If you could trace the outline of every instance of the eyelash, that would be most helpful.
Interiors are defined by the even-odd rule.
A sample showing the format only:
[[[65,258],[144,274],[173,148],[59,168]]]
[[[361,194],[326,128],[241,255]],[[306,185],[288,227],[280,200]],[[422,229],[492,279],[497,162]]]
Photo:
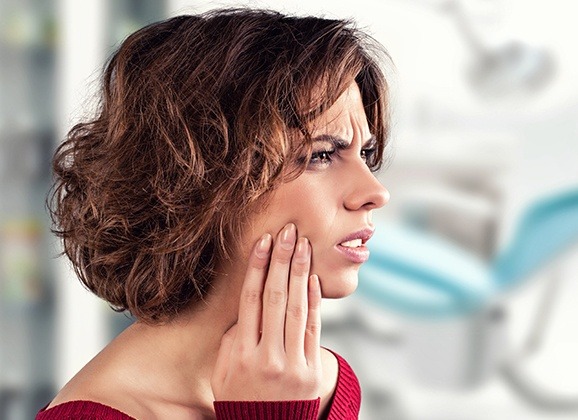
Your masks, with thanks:
[[[333,149],[334,150],[322,150],[312,153],[309,163],[311,165],[317,165],[330,164],[332,161],[332,155],[336,153],[337,152]]]
[[[337,153],[335,149],[330,150],[322,150],[312,153],[311,157],[309,161],[309,165],[317,166],[318,165],[329,165],[333,160],[332,156]],[[361,150],[361,155],[362,159],[366,162],[370,161],[376,150],[375,146],[371,148],[366,148]]]
[[[370,148],[362,149],[361,151],[362,155],[361,155],[363,159],[364,159],[366,163],[371,162],[372,157],[375,155],[376,151],[376,147],[372,147]]]

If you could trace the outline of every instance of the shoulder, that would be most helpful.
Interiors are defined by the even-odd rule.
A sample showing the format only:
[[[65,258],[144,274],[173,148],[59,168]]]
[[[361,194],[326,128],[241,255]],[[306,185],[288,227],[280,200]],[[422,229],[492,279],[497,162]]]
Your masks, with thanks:
[[[346,360],[338,354],[325,348],[322,355],[324,373],[326,369],[330,369],[330,374],[332,377],[334,372],[336,379],[333,390],[327,413],[328,420],[339,419],[357,419],[359,414],[361,402],[361,388],[356,374]]]
[[[142,418],[150,414],[147,406],[134,397],[132,393],[115,385],[115,377],[111,377],[107,388],[103,378],[98,375],[88,378],[81,374],[65,386],[57,395],[51,403],[38,413],[36,420],[67,419],[91,419],[107,419],[122,420],[138,418]]]
[[[42,409],[36,416],[36,420],[53,420],[60,419],[89,420],[97,419],[110,420],[134,420],[134,418],[112,407],[99,403],[91,401],[80,401],[70,401],[47,408]]]
[[[111,351],[111,343],[80,370],[60,391],[49,405],[38,414],[50,415],[47,417],[37,417],[37,419],[67,418],[116,419],[142,418],[149,415],[151,411],[147,403],[147,399],[142,397],[134,381],[135,369],[128,363],[124,361],[118,351]],[[67,413],[72,413],[75,417],[66,417]]]

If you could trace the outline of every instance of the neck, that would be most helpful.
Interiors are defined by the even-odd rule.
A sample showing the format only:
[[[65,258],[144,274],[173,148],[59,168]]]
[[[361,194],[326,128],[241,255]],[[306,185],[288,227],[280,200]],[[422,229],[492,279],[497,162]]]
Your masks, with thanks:
[[[210,382],[222,336],[237,320],[239,296],[243,278],[227,270],[228,275],[218,276],[215,280],[213,289],[205,301],[197,303],[169,323],[161,325],[148,325],[138,322],[131,326],[119,337],[122,341],[135,342],[139,349],[137,354],[132,356],[136,366],[146,366],[148,373],[144,381],[136,385],[145,393],[150,393],[152,398],[165,404],[194,407],[201,412],[212,413],[213,397]]]

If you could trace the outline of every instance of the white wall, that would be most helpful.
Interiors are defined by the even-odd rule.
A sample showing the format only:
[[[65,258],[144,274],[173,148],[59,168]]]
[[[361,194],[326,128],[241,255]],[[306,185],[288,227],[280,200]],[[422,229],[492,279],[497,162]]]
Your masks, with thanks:
[[[529,95],[481,98],[466,81],[465,72],[471,62],[472,54],[457,30],[451,14],[439,9],[445,2],[432,0],[286,1],[250,2],[250,4],[300,14],[310,13],[342,18],[353,17],[387,47],[396,65],[396,74],[393,80],[395,102],[393,148],[398,158],[389,170],[379,176],[392,192],[392,210],[396,205],[396,200],[423,178],[410,174],[416,163],[428,168],[425,178],[456,170],[455,163],[467,162],[468,170],[485,178],[488,171],[498,175],[494,181],[500,197],[500,243],[506,243],[520,211],[532,199],[561,187],[578,185],[578,173],[575,162],[578,155],[578,58],[575,45],[578,34],[572,0],[529,1],[519,0],[469,0],[464,3],[472,19],[470,27],[492,46],[514,39],[547,48],[554,59],[556,74],[544,89]],[[104,15],[103,2],[96,0],[82,1],[60,0],[64,26],[60,83],[63,130],[82,102],[86,81],[103,62],[101,41]],[[508,418],[551,419],[551,414],[534,412],[514,398],[501,382],[495,380],[483,389],[467,395],[448,392],[435,393],[400,379],[399,388],[393,390],[407,407],[408,418],[425,419],[443,418],[494,419]],[[60,328],[61,339],[59,383],[63,383],[104,344],[101,308],[67,273],[61,277]],[[573,377],[578,377],[578,366],[572,355],[578,341],[575,331],[578,313],[572,303],[564,302],[556,313],[557,326],[552,336],[566,351],[552,353],[552,347],[532,367],[534,372],[556,386],[578,389]],[[541,286],[537,285],[511,304],[513,334],[526,329]],[[168,15],[248,3],[169,0]],[[576,254],[564,267],[564,290],[576,292],[573,281]],[[373,371],[377,378],[360,378],[373,383],[385,379],[395,368],[382,363],[383,368]]]
[[[572,0],[535,1],[515,0],[466,0],[461,3],[470,17],[469,28],[491,49],[516,41],[529,48],[543,48],[552,59],[555,71],[543,88],[528,92],[515,92],[510,95],[480,95],[467,80],[467,72],[473,64],[474,54],[459,31],[453,15],[442,7],[447,2],[440,0],[338,1],[272,1],[250,2],[251,6],[269,7],[292,13],[323,15],[342,18],[352,17],[386,46],[396,65],[394,84],[394,131],[392,141],[395,158],[391,167],[380,175],[382,182],[392,191],[392,204],[382,212],[382,217],[397,213],[397,206],[408,190],[422,184],[426,186],[441,183],[445,176],[457,178],[467,176],[488,184],[497,195],[498,247],[507,244],[521,212],[532,200],[564,188],[578,186],[578,57],[575,44],[578,34]],[[566,419],[575,418],[576,413],[559,415],[536,411],[518,399],[498,377],[494,377],[485,385],[469,393],[428,389],[414,383],[399,372],[398,359],[385,346],[373,354],[369,346],[364,356],[376,362],[372,373],[360,368],[362,384],[381,383],[384,402],[386,397],[397,399],[407,419]],[[545,348],[528,366],[533,378],[553,391],[567,394],[571,389],[578,397],[578,363],[572,355],[578,351],[578,337],[575,326],[578,321],[578,311],[569,296],[576,296],[575,270],[578,262],[578,254],[574,251],[561,266],[561,300],[557,302]],[[542,276],[508,300],[509,332],[514,348],[522,343],[539,300],[548,284]],[[215,7],[248,4],[237,2],[195,2],[172,0],[169,4],[169,14],[205,10]],[[364,419],[382,418],[382,414],[371,410],[371,398],[367,398]],[[347,344],[334,337],[337,346],[347,350]]]

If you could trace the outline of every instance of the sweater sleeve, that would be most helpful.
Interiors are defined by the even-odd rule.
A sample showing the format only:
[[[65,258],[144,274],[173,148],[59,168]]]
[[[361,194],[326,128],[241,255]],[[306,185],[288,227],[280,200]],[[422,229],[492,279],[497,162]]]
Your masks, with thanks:
[[[307,401],[273,401],[269,402],[257,401],[253,402],[237,401],[216,401],[214,404],[217,420],[316,420],[318,415],[320,399]],[[346,360],[336,353],[330,350],[338,360],[338,375],[336,387],[330,403],[327,420],[357,420],[359,415],[361,400],[361,391],[359,382],[353,370]]]
[[[118,410],[103,404],[91,401],[70,401],[53,407],[49,409],[43,409],[36,415],[36,420],[136,420]]]
[[[214,407],[217,420],[316,420],[319,412],[320,399],[312,400],[278,401],[214,401]]]

